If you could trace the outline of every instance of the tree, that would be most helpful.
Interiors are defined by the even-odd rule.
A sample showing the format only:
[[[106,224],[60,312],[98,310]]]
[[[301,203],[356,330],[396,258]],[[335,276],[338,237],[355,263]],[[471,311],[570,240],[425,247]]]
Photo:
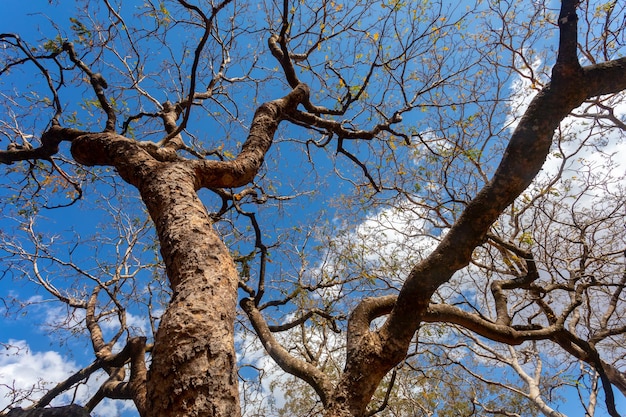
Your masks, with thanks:
[[[38,409],[100,368],[108,377],[85,407],[91,411],[103,398],[132,399],[141,416],[236,416],[241,414],[235,342],[238,303],[256,337],[279,367],[312,387],[325,416],[363,416],[388,406],[389,396],[378,397],[377,388],[392,394],[399,365],[420,367],[419,349],[427,348],[438,328],[465,338],[468,352],[509,364],[529,385],[530,392],[516,391],[542,412],[549,412],[537,383],[519,365],[515,348],[502,355],[502,345],[532,347],[527,355],[538,357],[546,346],[593,369],[600,380],[609,414],[616,416],[613,387],[626,394],[623,352],[624,283],[623,176],[600,178],[595,166],[572,178],[569,166],[591,148],[611,158],[601,135],[623,135],[626,126],[618,107],[626,86],[623,4],[562,0],[559,10],[550,10],[550,2],[480,1],[468,7],[442,2],[289,2],[248,5],[229,0],[209,4],[184,1],[131,3],[80,1],[66,27],[52,18],[37,45],[13,32],[0,34],[4,66],[0,75],[15,82],[16,92],[4,87],[2,133],[7,145],[0,158],[6,166],[4,212],[16,228],[3,234],[4,277],[31,277],[78,318],[64,325],[86,327],[96,360],[34,403]],[[78,232],[61,244],[37,231],[42,209],[71,210],[101,192],[101,203],[117,219],[108,250],[98,242],[99,257],[81,266],[75,248],[86,244]],[[285,219],[271,223],[281,211],[313,213],[327,195],[313,187],[324,180],[339,191],[337,213],[377,213],[372,227],[359,230],[349,216],[327,240],[323,214],[309,216],[312,223],[283,228]],[[128,322],[129,314],[140,306],[154,324],[154,335],[138,333]],[[507,100],[507,89],[514,80],[525,80],[527,98],[517,97],[518,112]],[[477,396],[457,403],[466,412],[496,410]],[[405,234],[403,250],[390,254],[383,233]],[[150,257],[150,227],[154,228],[163,266]],[[548,157],[561,159],[557,173],[539,174]],[[299,169],[301,161],[312,167],[305,175],[285,176],[279,168]],[[58,271],[64,279],[81,285],[59,288]],[[302,335],[296,347],[281,333]],[[138,197],[152,223],[132,204]],[[117,330],[109,335],[104,325],[114,318]],[[320,346],[334,350],[341,363],[331,359]],[[444,353],[460,348],[439,341]],[[160,300],[166,305],[161,315],[154,302]],[[335,171],[339,179],[324,179]]]

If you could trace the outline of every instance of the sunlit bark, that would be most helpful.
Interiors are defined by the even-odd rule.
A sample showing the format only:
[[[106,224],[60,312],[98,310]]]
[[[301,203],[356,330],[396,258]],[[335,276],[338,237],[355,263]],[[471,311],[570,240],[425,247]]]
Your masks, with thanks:
[[[340,15],[345,4],[296,5],[284,0],[276,17],[268,15],[267,24],[276,30],[267,34],[267,55],[276,65],[254,84],[257,89],[265,81],[277,91],[267,103],[244,103],[257,109],[249,121],[223,103],[238,98],[223,91],[237,79],[229,77],[230,50],[239,34],[254,30],[237,28],[234,15],[219,19],[234,2],[224,1],[207,10],[181,0],[173,4],[183,17],[174,19],[165,5],[145,4],[157,28],[141,36],[162,36],[160,45],[174,56],[164,27],[187,24],[202,31],[200,40],[188,50],[193,64],[168,63],[153,79],[174,73],[177,102],[161,101],[141,88],[144,67],[127,26],[110,2],[105,2],[108,18],[130,44],[129,51],[114,51],[126,80],[116,93],[109,93],[109,83],[80,52],[76,44],[59,38],[38,52],[15,35],[0,33],[0,41],[16,50],[19,57],[5,65],[1,75],[25,63],[33,64],[51,96],[43,101],[52,113],[36,146],[31,145],[15,123],[15,134],[23,139],[0,152],[0,164],[31,163],[24,177],[34,177],[35,163],[44,162],[81,197],[80,186],[54,162],[67,141],[73,163],[82,170],[99,166],[112,168],[116,176],[137,189],[155,229],[170,292],[152,343],[131,333],[115,286],[122,274],[109,281],[48,254],[31,225],[24,228],[35,248],[34,253],[4,244],[14,255],[31,263],[37,283],[62,304],[85,311],[85,323],[97,361],[53,389],[33,407],[37,412],[58,395],[103,368],[108,377],[84,409],[91,412],[104,398],[133,400],[141,417],[194,416],[236,417],[241,415],[235,343],[236,306],[240,305],[267,354],[285,371],[312,386],[326,417],[360,417],[370,415],[372,399],[391,373],[381,410],[387,407],[399,364],[405,361],[426,323],[441,323],[508,346],[536,340],[548,341],[594,369],[602,384],[609,414],[617,417],[611,385],[626,393],[625,372],[603,358],[596,345],[626,329],[608,325],[623,297],[624,280],[601,289],[609,303],[600,319],[586,317],[587,323],[599,321],[599,331],[590,331],[587,339],[577,334],[578,310],[589,291],[602,287],[587,276],[552,285],[541,284],[535,253],[493,233],[494,225],[536,179],[555,143],[560,126],[573,110],[598,97],[626,91],[626,58],[605,57],[587,66],[581,66],[577,0],[564,0],[555,23],[560,36],[549,83],[529,74],[537,93],[508,137],[499,165],[481,161],[474,155],[483,151],[461,142],[434,151],[412,126],[402,126],[404,115],[420,110],[466,107],[472,112],[485,101],[479,87],[445,82],[484,73],[482,60],[496,59],[479,50],[468,62],[450,63],[449,46],[466,47],[461,13],[452,6],[450,23],[442,4],[434,4],[431,16],[410,15],[409,29],[398,30],[402,4],[371,3],[344,25]],[[268,247],[256,217],[238,203],[243,199],[262,205],[268,197],[256,183],[282,122],[302,129],[307,158],[315,160],[310,148],[334,148],[330,153],[347,159],[363,179],[348,178],[363,208],[382,195],[374,210],[384,207],[391,193],[426,211],[438,228],[434,249],[417,261],[404,261],[402,278],[394,281],[368,275],[354,279],[356,287],[341,306],[352,310],[334,313],[320,294],[352,283],[329,266],[330,276],[313,283],[305,257],[289,288],[273,287],[275,294],[266,294]],[[400,163],[389,180],[382,166],[404,156],[413,164],[419,151],[434,159],[448,159],[447,153],[462,152],[469,161],[465,169],[481,171],[459,198],[446,182],[440,199],[422,203],[420,184],[406,178]],[[225,140],[199,128],[207,143],[217,143],[216,151],[189,144],[191,113],[213,99],[224,112],[247,129],[237,152],[221,152]],[[484,282],[485,303],[472,310],[440,300],[437,292],[470,264],[479,265],[476,250],[492,251],[502,259],[481,265]],[[72,72],[96,99],[89,105],[102,114],[97,122],[68,126],[59,94]],[[345,323],[345,363],[331,372],[318,365],[321,354],[308,349],[307,326],[320,326],[339,333],[338,323]],[[69,296],[51,285],[38,268],[41,259],[67,266],[95,285],[92,293],[83,298]],[[253,249],[249,255],[238,253],[216,229],[215,222],[228,210],[246,218]],[[527,374],[510,347],[511,359],[500,358],[527,384],[528,392],[518,392],[546,415],[561,416],[541,397],[539,377]],[[327,57],[318,66],[312,58],[325,42],[343,34],[357,40],[353,52],[333,51],[347,61],[338,63]],[[148,112],[141,103],[130,117],[120,100],[126,88],[137,92],[128,102],[144,99],[156,109]],[[304,332],[298,349],[280,343],[277,333],[298,327]],[[293,302],[288,322],[270,326],[269,307],[280,307]],[[217,214],[209,214],[198,192],[210,189],[223,203]],[[158,124],[158,139],[135,138],[130,126],[144,118],[155,122],[142,131],[148,136]],[[349,143],[381,143],[372,163],[352,148]],[[106,340],[101,325],[107,314],[118,314],[118,333]],[[305,7],[315,19],[295,33],[296,6]],[[501,96],[507,82],[498,79],[492,114],[506,106]],[[555,310],[545,295],[557,290],[568,295]],[[521,325],[515,314],[531,305],[534,316]],[[99,311],[100,292],[108,295],[113,313]],[[442,104],[440,94],[462,86],[452,103]],[[446,44],[436,44],[453,27],[462,35]],[[523,306],[515,310],[508,296],[525,292]],[[401,51],[386,52],[382,39],[398,41]],[[411,73],[411,66],[426,63],[432,74]],[[264,67],[254,55],[247,77]],[[373,7],[384,9],[379,22],[370,22]],[[359,52],[359,41],[373,46],[365,56]],[[249,273],[252,258],[260,260],[257,274]],[[491,137],[495,126],[488,125],[480,134]],[[507,73],[523,74],[514,61]],[[472,48],[485,48],[478,33]],[[443,109],[441,124],[454,124]],[[383,283],[371,296],[363,296],[376,283]],[[504,263],[508,269],[498,276],[497,263]],[[380,32],[361,27],[381,23]],[[613,115],[612,124],[623,127],[623,122]],[[461,130],[476,129],[469,121]],[[511,20],[505,9],[498,17]],[[122,341],[124,346],[115,354],[114,347]],[[99,51],[110,51],[106,40]],[[476,90],[466,98],[464,88]],[[215,51],[204,48],[212,40]],[[203,76],[205,91],[197,85]]]

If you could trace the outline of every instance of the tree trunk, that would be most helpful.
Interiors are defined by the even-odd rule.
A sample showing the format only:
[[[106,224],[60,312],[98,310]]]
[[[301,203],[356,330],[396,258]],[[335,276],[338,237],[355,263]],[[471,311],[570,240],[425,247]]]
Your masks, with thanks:
[[[148,417],[191,416],[236,417],[240,412],[234,343],[234,323],[236,311],[238,277],[233,261],[221,240],[212,227],[212,223],[204,206],[196,194],[194,172],[182,164],[173,163],[157,167],[154,174],[140,184],[139,188],[143,199],[155,224],[161,245],[161,250],[173,293],[171,301],[161,319],[155,341],[147,384]]]
[[[72,155],[77,162],[87,166],[101,165],[114,167],[125,181],[137,187],[155,225],[173,297],[160,321],[155,339],[145,395],[138,393],[137,403],[146,404],[142,417],[236,417],[241,415],[234,343],[234,324],[237,308],[238,274],[228,250],[213,228],[211,219],[196,192],[198,188],[235,187],[246,184],[254,178],[273,139],[274,134],[285,112],[293,111],[308,94],[307,86],[300,85],[286,96],[260,106],[255,114],[249,136],[236,160],[227,162],[205,161],[188,161],[178,157],[172,149],[152,147],[110,132],[78,134],[72,142]]]

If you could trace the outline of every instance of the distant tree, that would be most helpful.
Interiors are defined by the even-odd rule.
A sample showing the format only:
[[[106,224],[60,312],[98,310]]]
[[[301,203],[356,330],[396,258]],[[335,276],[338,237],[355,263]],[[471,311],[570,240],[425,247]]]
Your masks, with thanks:
[[[1,163],[6,165],[3,179],[1,244],[2,280],[31,280],[66,309],[61,321],[54,322],[59,339],[87,332],[95,355],[94,362],[44,394],[12,392],[15,407],[28,398],[37,410],[102,369],[106,376],[95,396],[81,405],[90,413],[104,398],[133,400],[140,416],[236,416],[269,410],[286,415],[359,416],[374,415],[561,415],[552,404],[552,390],[566,383],[581,390],[581,407],[591,416],[600,393],[610,416],[617,416],[613,388],[626,395],[625,351],[626,311],[624,169],[612,170],[626,130],[623,101],[626,88],[625,3],[565,0],[555,10],[548,1],[404,2],[399,1],[241,2],[141,1],[76,1],[68,21],[61,21],[51,1],[49,19],[35,14],[40,34],[0,33],[2,69]],[[261,397],[264,370],[248,355],[256,342],[291,379],[273,381],[287,396],[283,405]],[[19,300],[6,293],[3,300],[7,314],[40,299]],[[47,220],[70,212],[73,231]],[[141,314],[147,327],[132,323]]]

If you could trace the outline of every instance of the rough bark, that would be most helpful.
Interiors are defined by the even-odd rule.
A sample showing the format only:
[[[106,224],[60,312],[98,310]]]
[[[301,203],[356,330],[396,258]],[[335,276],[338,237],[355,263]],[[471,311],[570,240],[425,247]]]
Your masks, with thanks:
[[[193,172],[180,163],[154,170],[154,175],[139,186],[142,197],[156,226],[167,271],[173,293],[170,303],[160,322],[152,354],[152,363],[148,377],[148,416],[235,416],[240,415],[234,344],[234,323],[236,311],[238,275],[227,249],[212,227],[212,223],[206,210],[195,191]]]
[[[146,382],[145,398],[134,399],[145,405],[141,416],[188,416],[237,417],[240,412],[234,341],[234,326],[237,298],[238,274],[228,250],[213,228],[212,221],[197,194],[199,188],[238,187],[252,180],[260,168],[280,121],[308,96],[308,87],[299,85],[285,97],[262,105],[255,114],[248,137],[236,159],[228,162],[186,160],[177,156],[174,149],[135,141],[109,132],[78,135],[72,140],[72,154],[75,160],[87,166],[100,165],[114,166],[124,180],[137,187],[155,225],[173,296],[160,322],[152,351],[152,359]]]
[[[167,309],[161,318],[152,351],[152,359],[146,382],[146,404],[144,416],[198,416],[227,417],[240,415],[234,343],[234,323],[236,311],[238,276],[231,256],[212,226],[212,221],[197,194],[198,182],[198,170],[195,163],[178,158],[174,153],[109,133],[83,135],[72,142],[73,158],[86,165],[113,165],[124,180],[137,187],[155,225],[168,278],[173,294]],[[207,170],[213,169],[213,179],[218,182],[231,177],[234,164],[207,163]]]
[[[254,117],[249,136],[237,158],[233,161],[185,160],[175,152],[182,143],[169,139],[163,148],[153,143],[143,143],[114,134],[115,114],[105,95],[106,84],[100,74],[92,72],[78,57],[70,43],[62,44],[71,60],[87,76],[108,120],[103,133],[90,133],[61,127],[56,114],[38,148],[16,145],[6,152],[0,152],[0,163],[51,158],[63,141],[72,141],[72,155],[77,162],[86,166],[103,165],[114,167],[123,179],[138,189],[155,224],[168,277],[173,293],[171,301],[161,320],[155,340],[149,374],[142,362],[145,340],[134,349],[128,389],[114,382],[104,395],[117,398],[133,397],[142,416],[236,416],[240,415],[234,345],[234,328],[238,277],[230,253],[213,228],[211,220],[196,191],[201,188],[240,187],[253,180],[263,162],[279,123],[287,116],[303,125],[315,127],[341,138],[372,139],[398,121],[399,114],[370,131],[346,129],[339,121],[323,118],[322,114],[342,114],[323,111],[308,101],[308,88],[299,82],[287,48],[288,2],[284,2],[283,27],[282,33],[269,39],[270,50],[280,63],[293,90],[285,97],[260,106]],[[493,340],[513,344],[534,338],[546,338],[559,332],[558,328],[522,331],[511,326],[508,320],[490,324],[479,317],[461,314],[451,306],[435,306],[430,303],[432,294],[457,271],[469,264],[474,248],[483,242],[491,225],[498,217],[531,182],[541,168],[549,151],[554,131],[570,111],[589,98],[626,89],[626,58],[583,68],[576,57],[577,0],[564,0],[558,22],[561,32],[558,55],[551,82],[533,100],[512,136],[501,163],[492,179],[467,206],[457,222],[430,256],[411,270],[398,297],[369,298],[362,301],[351,314],[348,325],[346,366],[337,386],[333,387],[322,372],[295,360],[287,350],[277,345],[252,298],[241,301],[267,351],[285,370],[304,379],[315,388],[326,408],[325,416],[363,416],[374,392],[385,375],[405,357],[409,345],[423,322],[442,320],[461,325]],[[162,114],[167,134],[174,135],[183,129],[185,122],[176,125],[182,110],[169,112],[166,105]],[[54,415],[51,408],[25,411],[13,410],[10,415]],[[376,332],[370,328],[371,320],[388,314],[387,322]],[[605,365],[607,376],[621,380],[620,389],[624,390],[624,375]],[[585,352],[565,337],[560,343],[582,357]],[[299,103],[304,103],[305,113],[295,110]],[[187,102],[191,103],[194,95],[192,86]]]

